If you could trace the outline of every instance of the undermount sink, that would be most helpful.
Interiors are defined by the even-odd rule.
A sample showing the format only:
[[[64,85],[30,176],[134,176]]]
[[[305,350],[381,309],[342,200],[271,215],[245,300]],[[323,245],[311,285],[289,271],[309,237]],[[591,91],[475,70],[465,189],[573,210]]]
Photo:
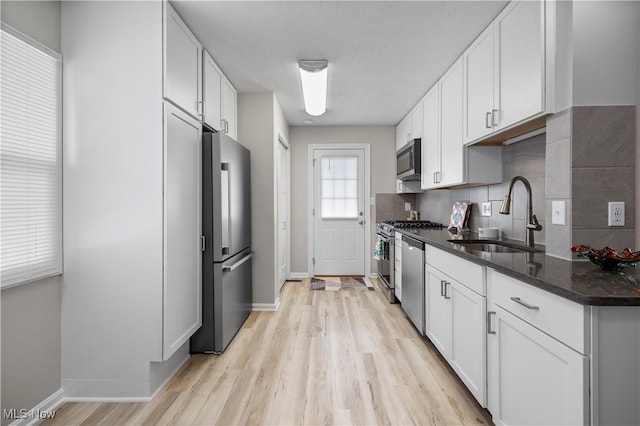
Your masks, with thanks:
[[[452,239],[446,241],[477,251],[499,253],[539,253],[543,251],[532,247],[530,247],[498,240],[481,239],[469,240],[458,240]]]

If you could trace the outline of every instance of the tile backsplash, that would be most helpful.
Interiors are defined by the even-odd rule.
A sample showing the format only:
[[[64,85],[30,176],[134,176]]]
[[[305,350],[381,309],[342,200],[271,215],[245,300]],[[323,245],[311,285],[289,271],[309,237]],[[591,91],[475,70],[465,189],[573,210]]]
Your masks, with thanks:
[[[499,214],[499,210],[511,179],[516,176],[524,176],[531,184],[532,190],[533,212],[543,226],[543,230],[536,233],[535,238],[536,243],[545,244],[545,168],[546,138],[544,133],[522,141],[512,145],[504,146],[502,155],[503,167],[503,183],[498,184],[448,190],[430,190],[416,196],[422,219],[437,221],[446,225],[450,223],[453,201],[470,201],[473,205],[469,225],[470,231],[477,232],[479,227],[497,227],[501,229],[504,237],[520,240],[524,240],[527,200],[525,186],[517,181],[513,190],[511,215],[505,215]],[[481,216],[481,205],[485,202],[491,202],[491,216]]]
[[[509,183],[514,176],[525,176],[532,185],[533,211],[544,229],[535,233],[535,241],[546,245],[546,254],[566,259],[576,259],[570,249],[573,245],[586,244],[596,248],[609,246],[617,250],[634,246],[636,222],[635,200],[636,186],[635,172],[636,106],[586,106],[574,107],[547,117],[546,133],[503,147],[503,184],[448,190],[431,190],[417,195],[418,208],[423,218],[449,224],[453,201],[471,201],[473,205],[469,226],[473,232],[480,227],[499,227],[505,237],[520,240],[524,238],[526,219],[526,190],[521,183],[515,183],[510,216],[498,213]],[[610,228],[607,223],[607,205],[609,201],[625,201],[625,227]],[[565,225],[551,224],[552,201],[565,201],[566,216]],[[482,202],[490,202],[492,213],[490,217],[481,216],[480,207]]]

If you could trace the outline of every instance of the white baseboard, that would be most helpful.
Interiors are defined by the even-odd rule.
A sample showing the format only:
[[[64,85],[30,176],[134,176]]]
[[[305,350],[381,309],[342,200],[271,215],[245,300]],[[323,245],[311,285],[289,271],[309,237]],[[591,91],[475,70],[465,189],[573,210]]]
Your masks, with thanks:
[[[306,272],[291,272],[290,274],[289,272],[289,277],[288,279],[292,281],[300,281],[304,279],[309,278],[309,274]]]
[[[13,422],[9,426],[29,426],[34,425],[46,419],[55,418],[57,408],[66,402],[63,389],[60,389],[54,393],[31,410],[18,410],[16,414],[17,419]]]
[[[378,273],[376,272],[371,272],[369,276],[370,279],[373,278],[377,279],[378,277]]]
[[[280,299],[279,298],[273,303],[253,303],[252,306],[252,310],[255,311],[277,311],[279,308],[280,303]]]

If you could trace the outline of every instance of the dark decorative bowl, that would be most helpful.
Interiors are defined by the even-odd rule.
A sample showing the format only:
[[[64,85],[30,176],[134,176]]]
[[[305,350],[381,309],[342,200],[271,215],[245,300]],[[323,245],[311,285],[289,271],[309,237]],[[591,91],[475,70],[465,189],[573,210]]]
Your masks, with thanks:
[[[579,257],[586,258],[604,270],[619,271],[626,267],[635,267],[635,263],[640,261],[640,251],[633,252],[627,248],[623,250],[622,254],[617,253],[616,251],[609,247],[605,247],[599,250],[596,250],[586,245],[578,245],[571,248],[572,252],[576,253]]]

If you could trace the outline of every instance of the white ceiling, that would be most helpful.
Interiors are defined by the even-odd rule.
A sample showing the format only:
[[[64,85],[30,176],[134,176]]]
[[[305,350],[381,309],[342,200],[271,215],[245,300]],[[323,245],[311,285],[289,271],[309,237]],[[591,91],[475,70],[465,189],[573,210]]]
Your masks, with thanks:
[[[501,11],[508,1],[476,1],[177,1],[171,2],[239,92],[274,92],[290,125],[305,125],[303,120],[311,118],[315,125],[396,125],[475,38]],[[298,59],[327,59],[329,63],[327,112],[322,117],[310,117],[305,113],[297,63]]]

